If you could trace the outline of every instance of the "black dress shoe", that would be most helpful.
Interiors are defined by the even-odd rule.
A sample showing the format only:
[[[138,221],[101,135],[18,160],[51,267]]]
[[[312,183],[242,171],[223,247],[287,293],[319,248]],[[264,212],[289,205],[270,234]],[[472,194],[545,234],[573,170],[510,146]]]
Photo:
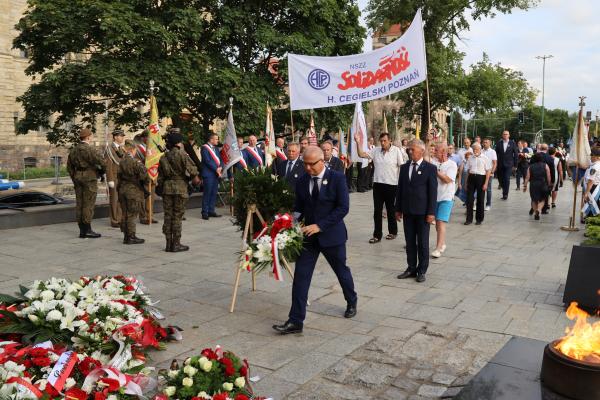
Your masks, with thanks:
[[[347,308],[344,314],[344,317],[347,318],[353,318],[357,313],[357,307],[355,303],[354,305],[348,304]]]
[[[501,200],[502,199],[503,200],[507,200],[508,197],[506,196],[502,196]]]
[[[416,273],[407,269],[407,270],[397,276],[397,279],[406,279],[411,277],[415,277],[416,275]]]
[[[473,223],[471,221],[467,221],[463,224],[466,225],[470,225]]]
[[[217,218],[222,216],[221,215],[216,213],[217,212],[211,212],[213,213],[209,213],[208,215],[209,217],[213,217]]]
[[[302,333],[303,327],[302,325],[293,323],[289,321],[288,321],[281,325],[273,325],[273,329],[280,333],[284,335],[287,334],[291,334]]]
[[[533,215],[534,213],[534,211],[532,207],[529,212],[529,215]]]
[[[476,225],[480,225],[483,223],[480,221],[478,221],[474,224]]]
[[[425,274],[418,274],[416,278],[416,282],[421,283],[426,281],[426,279]]]
[[[209,220],[209,215],[203,214],[202,215],[202,219],[205,220]]]

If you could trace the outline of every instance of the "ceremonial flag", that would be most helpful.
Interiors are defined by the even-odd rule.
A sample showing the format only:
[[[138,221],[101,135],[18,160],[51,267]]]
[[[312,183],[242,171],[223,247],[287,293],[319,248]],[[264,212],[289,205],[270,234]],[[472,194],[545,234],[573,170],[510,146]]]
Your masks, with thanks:
[[[368,165],[368,159],[363,158],[359,157],[357,150],[357,143],[354,138],[356,134],[360,135],[362,138],[362,151],[367,153],[368,149],[368,143],[367,130],[365,118],[362,106],[362,102],[357,102],[356,104],[350,133],[351,137],[350,141],[351,145],[350,152],[350,157],[353,162],[362,162],[362,168],[366,168]]]
[[[288,66],[290,105],[292,110],[299,110],[346,105],[361,101],[367,101],[388,96],[416,85],[426,80],[427,67],[422,15],[419,9],[410,25],[400,38],[381,48],[363,54],[331,57],[312,56],[288,54]]]
[[[390,133],[388,132],[387,119],[386,113],[384,110],[383,112],[383,124],[382,133]]]
[[[577,122],[572,135],[569,156],[569,162],[581,169],[586,169],[589,167],[591,160],[591,150],[588,139],[588,134],[583,115],[583,110],[580,109]]]
[[[152,94],[150,97],[150,124],[147,131],[149,132],[147,144],[145,151],[145,165],[147,169],[149,177],[153,180],[156,180],[158,173],[158,167],[159,161],[163,153],[161,149],[164,148],[164,143],[160,133],[159,116],[157,106],[156,99]]]
[[[310,126],[308,134],[309,145],[318,145],[317,140],[316,133],[313,116],[312,111],[311,113]]]
[[[244,168],[246,168],[246,165],[244,161],[242,156],[241,151],[238,146],[232,111],[232,108],[230,108],[226,127],[226,134],[224,140],[223,146],[220,152],[221,157],[225,166],[222,176],[227,170],[238,162],[241,162]]]
[[[339,130],[338,138],[339,146],[339,158],[343,161],[345,162],[347,158],[347,149],[344,136],[344,132],[340,129]]]
[[[272,115],[272,110],[267,102],[266,115],[265,140],[265,161],[267,167],[271,165],[273,161],[276,156],[275,135],[273,126]]]

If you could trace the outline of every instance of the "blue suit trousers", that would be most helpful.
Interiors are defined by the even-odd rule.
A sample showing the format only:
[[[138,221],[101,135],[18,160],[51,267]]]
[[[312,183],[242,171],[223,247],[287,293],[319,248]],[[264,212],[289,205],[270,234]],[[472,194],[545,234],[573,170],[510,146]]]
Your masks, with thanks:
[[[207,215],[215,212],[215,208],[218,191],[218,185],[219,181],[217,176],[203,176],[203,187],[204,189],[202,203],[202,214]]]
[[[354,283],[350,268],[346,264],[346,248],[345,243],[341,245],[332,247],[321,247],[316,237],[306,238],[303,249],[296,262],[292,292],[292,304],[289,316],[289,321],[298,324],[302,325],[306,315],[306,308],[311,281],[318,257],[322,253],[333,270],[341,286],[345,299],[348,304],[356,305],[357,301],[357,295],[354,289]]]

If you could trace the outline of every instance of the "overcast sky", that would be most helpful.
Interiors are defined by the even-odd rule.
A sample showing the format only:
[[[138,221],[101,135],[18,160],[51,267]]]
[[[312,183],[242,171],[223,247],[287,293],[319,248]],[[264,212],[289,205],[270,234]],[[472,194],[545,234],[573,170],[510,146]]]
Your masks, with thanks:
[[[587,96],[586,109],[592,111],[594,116],[600,107],[600,19],[598,15],[598,0],[542,0],[538,7],[525,11],[517,11],[512,14],[497,16],[493,19],[473,22],[471,30],[463,35],[465,39],[460,45],[460,50],[466,53],[465,62],[466,67],[480,60],[484,51],[488,54],[492,62],[499,62],[503,65],[523,72],[530,85],[539,90],[537,104],[541,104],[542,78],[542,61],[534,58],[539,55],[554,55],[546,63],[546,78],[545,105],[549,108],[562,108],[573,112],[578,109],[578,96]],[[368,0],[358,0],[361,11],[366,7]],[[371,49],[370,37],[365,44],[365,49]]]

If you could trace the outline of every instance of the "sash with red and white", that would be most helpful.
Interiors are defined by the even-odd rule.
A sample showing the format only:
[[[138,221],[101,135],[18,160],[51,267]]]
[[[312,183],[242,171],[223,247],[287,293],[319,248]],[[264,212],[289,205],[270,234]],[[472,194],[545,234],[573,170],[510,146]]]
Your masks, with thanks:
[[[220,167],[221,162],[220,160],[212,148],[208,144],[204,144],[203,146],[209,153],[209,154],[215,163],[218,169],[219,166]]]
[[[283,150],[277,147],[276,148],[276,155],[280,160],[285,161],[288,159]]]
[[[250,146],[246,147],[246,148],[251,155],[256,159],[260,166],[263,166],[263,161],[259,154]]]

